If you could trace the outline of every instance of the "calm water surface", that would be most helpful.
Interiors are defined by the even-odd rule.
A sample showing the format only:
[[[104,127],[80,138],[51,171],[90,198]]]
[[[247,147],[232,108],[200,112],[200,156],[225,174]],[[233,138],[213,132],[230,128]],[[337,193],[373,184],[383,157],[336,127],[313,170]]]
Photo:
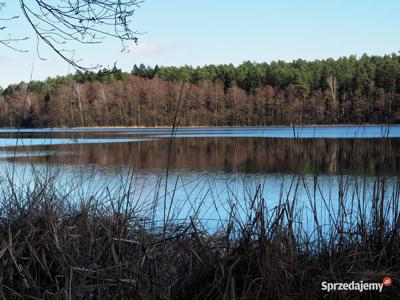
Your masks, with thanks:
[[[377,174],[383,169],[395,189],[397,177],[400,173],[400,126],[338,126],[334,127],[309,126],[294,128],[290,127],[242,128],[181,128],[173,132],[167,128],[123,129],[0,129],[0,167],[2,171],[0,178],[2,186],[10,176],[20,187],[33,185],[34,179],[53,176],[59,189],[68,193],[70,197],[88,198],[93,197],[106,197],[105,191],[112,191],[116,199],[129,185],[139,209],[147,213],[149,209],[157,206],[156,218],[185,219],[189,216],[196,216],[200,219],[209,221],[212,227],[219,226],[219,221],[224,220],[233,206],[245,216],[255,194],[266,199],[267,205],[273,208],[283,199],[296,199],[298,210],[304,217],[305,222],[313,223],[307,216],[313,199],[317,199],[322,219],[327,213],[328,199],[333,211],[338,209],[336,203],[340,191],[342,196],[344,185],[349,203],[356,198],[364,199],[365,210],[369,205],[367,199],[372,195]],[[362,196],[358,195],[361,182],[365,188]],[[165,170],[168,165],[169,170],[167,179]],[[309,189],[317,184],[319,189]],[[166,216],[165,207],[169,208]]]

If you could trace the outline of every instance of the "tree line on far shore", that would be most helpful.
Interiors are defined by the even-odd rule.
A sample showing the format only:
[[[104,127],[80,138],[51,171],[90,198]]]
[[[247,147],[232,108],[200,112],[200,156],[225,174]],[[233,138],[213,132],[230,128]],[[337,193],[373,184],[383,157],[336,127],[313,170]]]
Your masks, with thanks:
[[[172,67],[135,65],[130,73],[116,69],[99,71],[98,73],[80,72],[66,76],[61,76],[43,81],[21,82],[0,90],[0,127],[64,127],[95,126],[170,126],[177,111],[179,126],[251,126],[305,124],[351,124],[374,123],[400,123],[400,56],[396,54],[383,56],[353,56],[334,59],[307,61],[300,59],[289,63],[281,61],[266,63],[245,62],[238,66],[230,65],[210,65],[202,67]]]

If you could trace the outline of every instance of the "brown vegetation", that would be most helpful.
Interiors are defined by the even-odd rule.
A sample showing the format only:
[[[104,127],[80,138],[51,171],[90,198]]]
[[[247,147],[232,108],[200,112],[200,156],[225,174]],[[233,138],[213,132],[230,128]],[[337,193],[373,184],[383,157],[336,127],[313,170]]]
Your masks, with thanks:
[[[127,174],[128,178],[121,180],[121,186],[112,191],[106,188],[105,198],[76,193],[82,197],[74,197],[57,188],[55,176],[43,174],[32,176],[32,183],[21,187],[14,183],[11,176],[2,176],[0,200],[0,298],[5,299],[320,299],[395,299],[399,297],[400,263],[400,177],[387,176],[387,152],[385,151],[370,194],[365,184],[367,176],[350,176],[337,172],[338,191],[327,191],[334,198],[316,200],[321,187],[319,175],[314,173],[312,182],[307,181],[301,168],[293,178],[294,197],[282,194],[277,204],[271,206],[260,185],[249,199],[235,199],[227,219],[221,219],[221,228],[211,231],[203,229],[204,222],[195,215],[182,220],[152,218],[153,212],[139,207],[132,191],[136,190],[134,173]],[[321,290],[321,282],[348,282],[352,281],[381,282],[384,276],[390,276],[394,281],[392,287],[385,287],[382,294],[372,291],[342,291],[327,293]],[[311,224],[306,224],[297,203],[308,204]],[[306,198],[297,199],[296,191],[303,184],[310,192]],[[327,209],[326,219],[319,218],[322,207]],[[244,214],[240,209],[243,205],[248,208]],[[300,150],[297,140],[292,146]],[[388,145],[384,139],[381,146]]]
[[[0,96],[0,127],[83,127],[106,126],[170,126],[173,122],[172,118],[177,108],[179,96],[183,82],[165,81],[158,78],[148,79],[129,75],[127,78],[108,83],[96,81],[80,83],[76,82],[58,87],[51,93],[28,92],[27,84]],[[184,93],[190,93],[186,101],[182,101],[179,108],[180,126],[253,126],[303,124],[368,123],[386,123],[388,116],[393,123],[398,115],[398,100],[386,103],[386,93],[382,90],[376,90],[377,94],[370,103],[361,95],[355,95],[352,101],[332,102],[335,96],[330,89],[316,91],[307,97],[293,85],[281,89],[267,85],[256,89],[252,94],[235,85],[225,89],[222,82],[204,80],[191,84],[185,83]]]

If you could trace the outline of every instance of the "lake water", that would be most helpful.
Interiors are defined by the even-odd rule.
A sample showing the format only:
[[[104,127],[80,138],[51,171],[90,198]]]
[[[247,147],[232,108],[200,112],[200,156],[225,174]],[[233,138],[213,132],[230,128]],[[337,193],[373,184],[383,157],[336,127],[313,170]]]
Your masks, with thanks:
[[[339,213],[338,198],[342,197],[351,205],[356,201],[362,201],[364,211],[371,209],[368,199],[373,196],[376,186],[377,174],[384,174],[388,180],[387,190],[396,190],[400,171],[400,126],[309,126],[305,127],[225,128],[180,128],[174,131],[168,128],[106,129],[0,129],[0,183],[4,187],[11,177],[21,190],[34,186],[34,182],[51,178],[58,190],[63,192],[70,201],[78,199],[118,199],[130,192],[139,213],[149,218],[164,219],[179,221],[194,217],[212,228],[220,227],[234,208],[238,219],[248,216],[254,197],[264,199],[270,210],[286,201],[295,202],[302,221],[311,228],[313,222],[308,213],[317,205],[321,220],[326,220],[328,213]],[[388,192],[388,210],[392,200]]]

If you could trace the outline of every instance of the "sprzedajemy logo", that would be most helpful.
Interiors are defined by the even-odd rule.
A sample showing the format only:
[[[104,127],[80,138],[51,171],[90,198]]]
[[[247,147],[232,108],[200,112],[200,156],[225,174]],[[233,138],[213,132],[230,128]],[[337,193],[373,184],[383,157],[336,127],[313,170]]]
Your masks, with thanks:
[[[360,293],[366,291],[377,291],[382,292],[384,286],[388,287],[392,285],[392,279],[388,276],[384,277],[381,283],[376,282],[374,283],[361,281],[343,282],[342,283],[336,282],[335,283],[324,281],[321,284],[321,290],[329,292],[336,291],[359,291]]]

